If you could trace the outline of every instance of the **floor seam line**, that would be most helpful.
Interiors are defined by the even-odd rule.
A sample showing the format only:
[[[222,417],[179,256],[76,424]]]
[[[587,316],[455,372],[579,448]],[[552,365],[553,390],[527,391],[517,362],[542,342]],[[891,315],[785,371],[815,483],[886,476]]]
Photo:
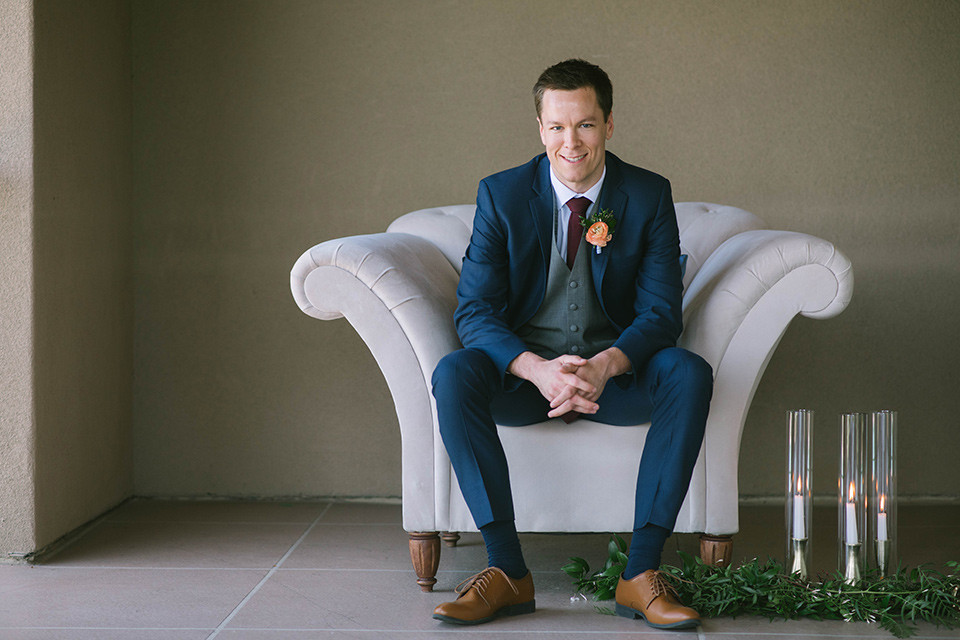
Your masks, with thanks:
[[[226,627],[245,605],[248,601],[252,599],[266,583],[280,568],[284,563],[314,529],[333,504],[329,503],[323,510],[280,559],[228,615],[207,638],[207,640],[212,640],[217,637],[222,630]]]

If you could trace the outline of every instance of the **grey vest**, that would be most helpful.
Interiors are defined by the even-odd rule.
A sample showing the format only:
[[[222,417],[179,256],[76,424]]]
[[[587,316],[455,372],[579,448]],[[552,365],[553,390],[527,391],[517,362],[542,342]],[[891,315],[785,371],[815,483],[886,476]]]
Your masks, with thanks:
[[[517,334],[533,353],[547,359],[552,359],[565,354],[571,354],[589,358],[611,346],[619,336],[601,309],[593,282],[590,253],[596,249],[581,239],[572,270],[568,268],[554,241],[548,268],[546,291],[542,305],[530,320],[518,329]],[[554,227],[558,216],[554,215]]]

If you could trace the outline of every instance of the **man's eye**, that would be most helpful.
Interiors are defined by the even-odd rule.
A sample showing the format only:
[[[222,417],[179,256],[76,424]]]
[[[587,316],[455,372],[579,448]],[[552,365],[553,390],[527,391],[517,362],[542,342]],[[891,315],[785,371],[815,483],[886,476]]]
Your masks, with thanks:
[[[594,125],[591,123],[584,123],[580,125],[583,128],[592,128]]]

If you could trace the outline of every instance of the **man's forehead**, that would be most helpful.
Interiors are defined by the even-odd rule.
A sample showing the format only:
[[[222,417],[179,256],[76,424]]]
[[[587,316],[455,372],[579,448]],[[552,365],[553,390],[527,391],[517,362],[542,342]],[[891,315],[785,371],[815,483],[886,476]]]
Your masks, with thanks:
[[[557,106],[562,109],[565,105],[576,104],[580,107],[586,107],[587,113],[580,112],[583,120],[602,118],[602,111],[592,86],[574,90],[555,90],[549,89],[544,93],[541,111],[541,118],[550,119],[551,113],[543,113],[553,111],[552,106]],[[589,91],[592,100],[587,103],[582,99],[586,97],[585,91]],[[567,114],[561,113],[556,113],[557,118]]]
[[[564,123],[570,119],[563,114],[559,114],[555,117],[551,117],[552,114],[542,113],[538,120],[543,124],[557,124]],[[589,122],[597,122],[603,119],[602,113],[596,112],[595,113],[581,114],[581,116],[575,120],[580,123]]]

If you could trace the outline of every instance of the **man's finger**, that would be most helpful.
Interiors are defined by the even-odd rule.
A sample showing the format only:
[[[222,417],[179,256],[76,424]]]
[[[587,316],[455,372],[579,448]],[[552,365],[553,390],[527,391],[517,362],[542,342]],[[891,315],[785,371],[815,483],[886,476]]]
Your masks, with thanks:
[[[563,383],[567,385],[575,388],[587,394],[593,394],[597,388],[587,381],[581,378],[574,373],[567,373],[560,376]]]
[[[573,410],[577,411],[581,413],[593,414],[597,412],[599,408],[598,404],[580,395],[576,395],[570,399]]]
[[[551,409],[557,407],[568,401],[571,398],[578,394],[578,390],[575,388],[568,385],[563,388],[550,402]]]
[[[561,416],[571,411],[586,414],[595,414],[599,408],[597,404],[589,401],[578,395],[574,395],[550,411],[547,415],[552,418]]]

